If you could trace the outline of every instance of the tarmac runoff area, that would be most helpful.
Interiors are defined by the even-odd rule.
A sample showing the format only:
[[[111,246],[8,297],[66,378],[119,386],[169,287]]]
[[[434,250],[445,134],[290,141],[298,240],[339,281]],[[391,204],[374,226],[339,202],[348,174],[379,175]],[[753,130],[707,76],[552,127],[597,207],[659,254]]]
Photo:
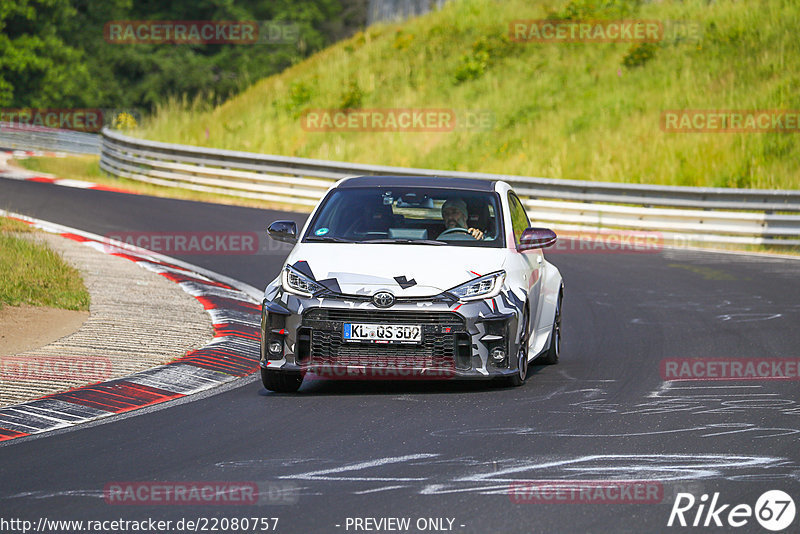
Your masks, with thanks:
[[[57,235],[39,232],[25,235],[44,242],[80,271],[91,298],[89,316],[78,330],[44,346],[11,355],[0,354],[0,407],[5,407],[77,387],[123,377],[169,362],[209,343],[214,335],[211,318],[197,299],[184,291],[180,285],[125,258],[104,253],[74,240]]]

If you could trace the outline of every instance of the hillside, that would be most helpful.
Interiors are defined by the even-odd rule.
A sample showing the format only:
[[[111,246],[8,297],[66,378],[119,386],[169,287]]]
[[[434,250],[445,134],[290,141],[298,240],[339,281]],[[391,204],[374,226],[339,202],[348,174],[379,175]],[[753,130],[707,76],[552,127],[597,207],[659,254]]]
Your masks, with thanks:
[[[800,110],[800,44],[795,35],[800,23],[800,8],[792,0],[748,0],[710,3],[705,0],[665,1],[641,4],[631,1],[455,0],[440,11],[401,24],[375,26],[329,48],[275,76],[264,79],[239,96],[212,110],[188,107],[177,102],[165,105],[135,135],[164,141],[257,152],[366,163],[602,181],[766,188],[800,188],[800,145],[797,133],[675,133],[662,130],[661,119],[664,110]],[[467,116],[492,119],[489,126],[425,132],[312,131],[304,121],[303,111],[332,108],[382,109],[386,108],[445,109],[461,119]],[[544,18],[657,20],[664,24],[666,37],[654,44],[594,42],[564,43],[515,42],[508,38],[511,21]]]

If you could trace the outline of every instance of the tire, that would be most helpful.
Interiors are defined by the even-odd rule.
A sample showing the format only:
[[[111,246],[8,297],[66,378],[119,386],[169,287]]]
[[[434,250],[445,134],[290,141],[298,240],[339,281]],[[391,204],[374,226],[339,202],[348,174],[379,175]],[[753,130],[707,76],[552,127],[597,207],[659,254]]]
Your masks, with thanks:
[[[523,385],[527,377],[528,367],[528,353],[529,331],[529,322],[528,305],[526,301],[524,310],[525,309],[522,322],[524,330],[521,336],[519,348],[517,354],[517,360],[518,372],[512,376],[506,379],[507,386],[518,387]]]
[[[561,311],[563,296],[563,288],[559,292],[559,293],[553,327],[551,334],[551,340],[550,347],[546,353],[540,358],[542,364],[551,365],[557,364],[559,359],[561,343]]]
[[[299,372],[289,372],[275,371],[261,368],[261,372],[262,382],[265,388],[272,391],[282,393],[294,393],[299,389],[303,381],[303,375]]]

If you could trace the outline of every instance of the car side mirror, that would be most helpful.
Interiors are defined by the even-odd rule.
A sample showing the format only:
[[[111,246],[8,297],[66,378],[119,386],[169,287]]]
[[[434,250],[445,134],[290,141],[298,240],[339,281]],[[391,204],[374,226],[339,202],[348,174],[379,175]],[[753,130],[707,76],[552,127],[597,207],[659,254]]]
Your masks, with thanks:
[[[297,225],[294,221],[280,220],[281,221],[276,221],[270,224],[267,231],[268,234],[272,239],[293,244],[297,242]]]
[[[517,250],[521,252],[526,250],[541,249],[549,247],[555,244],[557,240],[557,235],[551,229],[530,227],[522,232]]]

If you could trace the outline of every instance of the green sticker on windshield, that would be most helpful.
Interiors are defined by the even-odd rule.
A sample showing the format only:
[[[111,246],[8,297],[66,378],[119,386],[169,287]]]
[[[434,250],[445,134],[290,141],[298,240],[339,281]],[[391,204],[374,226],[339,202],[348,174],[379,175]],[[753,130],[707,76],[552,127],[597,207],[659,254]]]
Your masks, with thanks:
[[[319,229],[314,232],[316,236],[322,236],[328,233],[329,231],[329,229],[324,227]]]

